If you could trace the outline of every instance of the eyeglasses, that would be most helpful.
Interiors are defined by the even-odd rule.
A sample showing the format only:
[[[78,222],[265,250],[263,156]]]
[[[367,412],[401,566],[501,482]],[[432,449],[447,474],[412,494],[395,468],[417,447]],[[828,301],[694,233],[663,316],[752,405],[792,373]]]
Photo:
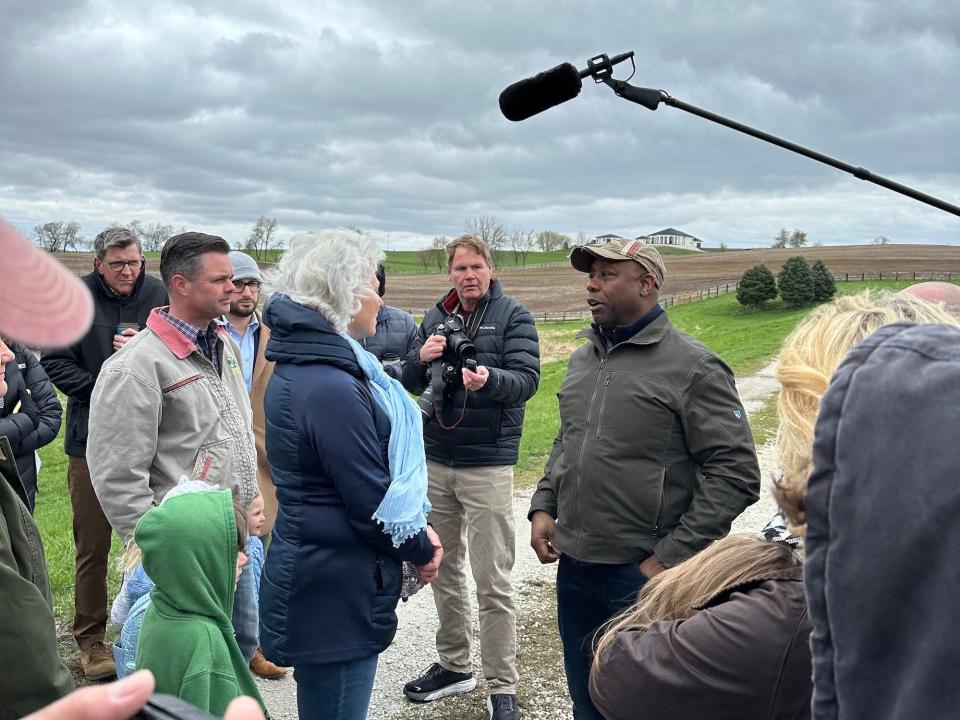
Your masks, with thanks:
[[[116,272],[122,272],[125,267],[129,267],[134,272],[138,272],[145,262],[141,259],[137,260],[125,261],[112,261],[104,263],[113,271]]]
[[[241,280],[233,280],[234,292],[241,295],[248,287],[251,291],[251,293],[256,293],[260,291],[262,283],[256,280],[243,281]]]

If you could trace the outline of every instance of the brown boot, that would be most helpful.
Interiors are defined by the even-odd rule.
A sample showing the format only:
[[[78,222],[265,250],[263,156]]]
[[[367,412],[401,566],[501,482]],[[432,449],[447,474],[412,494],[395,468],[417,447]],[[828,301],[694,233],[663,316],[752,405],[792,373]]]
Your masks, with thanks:
[[[105,646],[103,642],[99,641],[86,648],[81,648],[80,655],[80,663],[86,679],[92,681],[104,680],[116,676],[116,670],[114,660],[111,653]]]
[[[250,662],[250,667],[253,673],[263,678],[270,679],[277,679],[286,676],[287,669],[276,665],[265,658],[259,647]]]

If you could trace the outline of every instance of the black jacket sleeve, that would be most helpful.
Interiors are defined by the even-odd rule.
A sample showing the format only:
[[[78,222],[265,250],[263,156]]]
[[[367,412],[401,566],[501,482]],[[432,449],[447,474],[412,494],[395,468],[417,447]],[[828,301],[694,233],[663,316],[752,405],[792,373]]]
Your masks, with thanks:
[[[517,305],[512,312],[504,334],[502,360],[502,367],[489,367],[490,377],[481,392],[497,402],[511,404],[525,402],[534,395],[538,387],[540,371],[538,335],[532,315],[523,306]]]
[[[428,337],[426,329],[427,325],[427,316],[425,316],[424,321],[417,330],[411,342],[409,351],[403,366],[401,381],[407,391],[415,395],[421,395],[427,386],[427,367],[421,364],[419,356],[420,349]]]
[[[60,429],[62,420],[62,407],[54,388],[43,368],[32,351],[21,345],[12,346],[15,354],[17,363],[24,366],[21,372],[25,385],[40,413],[40,423],[38,427],[21,436],[18,449],[11,441],[12,448],[16,454],[33,451],[50,443],[55,439]]]
[[[69,347],[45,352],[41,360],[41,365],[52,382],[63,394],[85,403],[89,401],[96,379],[84,366],[80,358],[80,345],[76,344]]]

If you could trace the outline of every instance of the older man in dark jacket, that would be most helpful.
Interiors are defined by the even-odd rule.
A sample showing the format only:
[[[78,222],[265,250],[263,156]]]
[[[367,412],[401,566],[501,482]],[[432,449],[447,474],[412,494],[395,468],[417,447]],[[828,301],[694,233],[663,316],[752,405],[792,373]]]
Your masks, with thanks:
[[[483,670],[489,686],[488,710],[493,720],[511,720],[517,717],[516,688],[517,679],[515,614],[510,576],[514,562],[515,546],[512,501],[513,466],[517,461],[525,403],[536,391],[539,379],[539,346],[532,315],[517,301],[503,294],[494,274],[488,245],[470,236],[460,237],[447,246],[449,278],[454,287],[436,306],[427,311],[403,373],[403,382],[409,391],[420,394],[428,385],[428,368],[439,360],[459,366],[459,361],[446,336],[435,331],[446,320],[462,323],[464,336],[476,347],[476,371],[466,367],[446,385],[446,391],[433,393],[434,418],[424,430],[429,479],[430,519],[446,551],[444,568],[432,587],[440,622],[436,638],[439,658],[422,676],[406,684],[404,694],[416,701],[424,702],[471,690],[476,684],[471,671],[472,620],[466,584],[465,553],[469,544],[471,566],[477,586]]]
[[[93,489],[86,460],[86,446],[91,394],[103,363],[144,326],[152,308],[167,304],[167,293],[159,279],[147,275],[140,243],[136,236],[125,228],[113,227],[103,231],[95,239],[94,271],[81,279],[94,297],[95,315],[92,327],[80,341],[68,347],[45,353],[41,363],[56,387],[68,397],[66,431],[64,445],[68,459],[68,481],[73,512],[73,530],[76,547],[75,610],[73,632],[81,652],[81,664],[88,679],[95,680],[112,676],[115,672],[112,657],[103,644],[106,627],[107,581],[107,563],[111,539],[111,529]]]
[[[597,628],[634,600],[646,579],[696,553],[713,540],[728,533],[733,519],[759,496],[760,475],[751,432],[729,368],[700,342],[673,327],[657,300],[664,279],[664,265],[656,249],[639,241],[615,241],[603,245],[577,246],[570,255],[574,269],[588,273],[587,300],[595,323],[577,336],[588,341],[573,353],[559,394],[561,427],[528,513],[532,524],[531,544],[542,563],[560,561],[557,577],[558,616],[567,680],[577,718],[601,718],[587,693],[592,639]]]

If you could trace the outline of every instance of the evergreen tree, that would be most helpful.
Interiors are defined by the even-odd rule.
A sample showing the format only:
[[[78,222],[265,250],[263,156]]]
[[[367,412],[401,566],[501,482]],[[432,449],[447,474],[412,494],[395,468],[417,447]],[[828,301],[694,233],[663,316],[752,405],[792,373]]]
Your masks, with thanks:
[[[771,271],[764,264],[759,264],[744,271],[740,279],[736,294],[738,302],[744,306],[760,308],[768,300],[775,299],[778,293],[775,279]]]
[[[813,277],[809,265],[803,256],[795,256],[788,259],[784,264],[778,276],[778,286],[780,295],[785,304],[797,307],[807,305],[813,302],[814,296],[814,290]]]
[[[813,299],[817,303],[826,301],[832,299],[836,293],[836,286],[834,278],[822,260],[817,260],[811,267],[811,273],[813,281],[814,294]]]

